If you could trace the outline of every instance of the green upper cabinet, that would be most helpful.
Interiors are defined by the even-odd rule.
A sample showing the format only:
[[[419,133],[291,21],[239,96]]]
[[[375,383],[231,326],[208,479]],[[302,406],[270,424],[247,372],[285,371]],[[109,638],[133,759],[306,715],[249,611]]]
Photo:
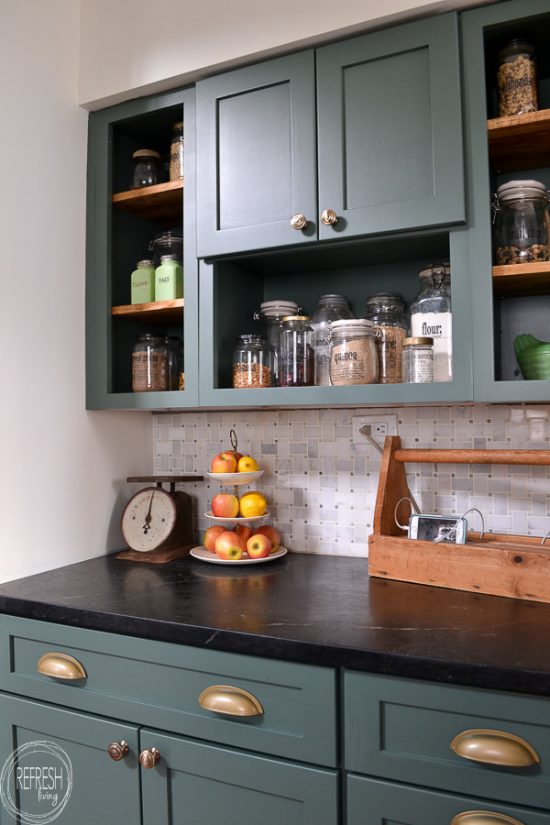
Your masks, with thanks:
[[[90,114],[89,126],[86,273],[86,404],[88,409],[156,409],[196,406],[198,402],[198,368],[197,347],[198,325],[198,282],[195,243],[195,91],[190,88],[132,101]],[[131,302],[131,275],[140,260],[160,257],[160,247],[151,252],[150,242],[167,231],[183,233],[184,298],[135,304]],[[184,389],[132,392],[133,345],[141,333],[178,338],[183,342]],[[158,152],[164,164],[168,162],[173,124],[184,120],[184,180],[169,181],[164,170],[159,184],[132,189],[133,151],[147,149]]]
[[[245,251],[273,248],[319,240],[330,240],[454,224],[465,221],[461,108],[457,18],[453,13],[380,32],[274,60],[207,79],[197,85],[198,256],[204,258]]]
[[[455,14],[447,14],[327,46],[317,51],[318,139],[319,165],[319,212],[334,210],[338,222],[329,225],[321,218],[319,235],[322,240],[451,224],[465,221],[465,211],[461,103],[457,20]]]
[[[501,184],[514,179],[541,181],[550,190],[550,62],[547,57],[550,38],[550,5],[547,0],[514,0],[469,11],[462,16],[462,28],[466,142],[468,160],[469,236],[472,276],[475,367],[474,400],[486,402],[547,402],[550,398],[550,376],[547,369],[547,353],[539,357],[540,378],[524,380],[514,350],[514,341],[517,335],[529,334],[545,342],[550,342],[550,261],[538,261],[498,265],[494,254],[491,196]],[[526,38],[535,48],[538,76],[538,111],[499,118],[497,84],[497,53],[515,37]]]
[[[316,217],[315,74],[314,51],[307,51],[207,79],[197,85],[197,168],[198,256],[205,257],[254,248],[278,247],[316,239]],[[290,224],[293,216],[303,214],[309,223],[305,230],[296,229]]]

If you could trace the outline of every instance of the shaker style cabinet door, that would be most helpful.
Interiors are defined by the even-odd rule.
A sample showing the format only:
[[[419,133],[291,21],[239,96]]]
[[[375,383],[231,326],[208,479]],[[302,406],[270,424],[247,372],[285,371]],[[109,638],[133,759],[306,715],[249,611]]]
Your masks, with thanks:
[[[197,84],[197,217],[197,244],[199,258],[247,250],[285,246],[317,239],[314,51],[306,51],[207,79]]]
[[[465,221],[464,175],[457,19],[453,13],[409,24],[320,48],[317,53],[319,184],[320,240],[457,223]]]

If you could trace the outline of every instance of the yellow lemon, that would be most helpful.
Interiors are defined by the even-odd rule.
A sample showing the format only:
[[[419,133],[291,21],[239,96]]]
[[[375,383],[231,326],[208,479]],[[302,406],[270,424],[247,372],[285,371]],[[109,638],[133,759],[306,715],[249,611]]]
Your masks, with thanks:
[[[254,472],[260,469],[258,464],[255,459],[248,455],[244,455],[239,459],[237,467],[237,472]]]
[[[239,511],[241,516],[245,518],[250,518],[260,516],[265,514],[267,510],[267,500],[261,493],[254,491],[250,491],[241,496],[239,503]]]

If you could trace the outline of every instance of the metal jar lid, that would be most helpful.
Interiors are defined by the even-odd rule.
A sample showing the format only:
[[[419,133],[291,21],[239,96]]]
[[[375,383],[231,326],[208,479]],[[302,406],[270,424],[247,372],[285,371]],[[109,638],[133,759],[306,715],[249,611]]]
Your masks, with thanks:
[[[306,315],[288,315],[283,317],[283,322],[292,321],[302,321],[306,322],[310,321],[310,316]]]
[[[418,276],[420,279],[428,277],[432,277],[434,275],[438,275],[451,276],[451,268],[449,262],[443,262],[441,263],[435,263],[424,269],[419,272]]]
[[[510,200],[534,198],[546,198],[546,188],[543,182],[531,179],[532,180],[519,180],[509,181],[497,188],[497,196],[499,200],[505,202]]]
[[[409,337],[404,339],[402,343],[402,347],[415,346],[433,346],[434,339],[430,337]]]
[[[145,149],[140,149],[142,150],[137,150],[133,152],[133,158],[148,157],[156,158],[157,159],[161,158],[161,154],[153,150]]]

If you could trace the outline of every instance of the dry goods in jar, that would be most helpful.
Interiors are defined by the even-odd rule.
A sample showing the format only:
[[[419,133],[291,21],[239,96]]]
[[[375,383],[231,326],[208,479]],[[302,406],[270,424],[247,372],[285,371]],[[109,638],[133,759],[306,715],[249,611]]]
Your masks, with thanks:
[[[355,385],[376,383],[378,378],[378,362],[375,343],[373,336],[373,326],[371,321],[364,319],[355,320],[340,320],[331,323],[330,377],[332,385],[337,386]]]
[[[517,38],[512,40],[506,48],[502,49],[498,56],[499,64],[497,75],[497,79],[499,98],[499,116],[512,116],[535,111],[538,107],[536,68],[533,46],[521,39]]]

